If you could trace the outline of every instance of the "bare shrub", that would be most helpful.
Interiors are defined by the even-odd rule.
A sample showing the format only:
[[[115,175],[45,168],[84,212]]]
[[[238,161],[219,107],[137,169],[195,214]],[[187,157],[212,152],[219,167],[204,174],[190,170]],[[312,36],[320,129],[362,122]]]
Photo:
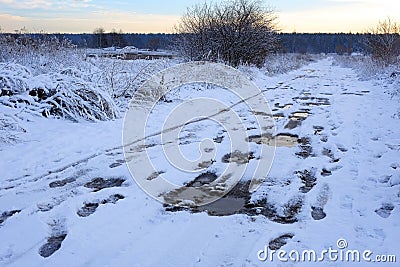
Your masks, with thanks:
[[[259,65],[263,65],[266,55],[277,50],[277,30],[276,17],[271,9],[264,7],[263,2],[258,0],[230,0],[225,2],[212,4],[206,2],[200,5],[196,5],[187,9],[180,22],[176,27],[177,37],[175,41],[175,47],[184,57],[190,60],[202,60],[219,61],[227,63],[233,66],[237,66],[242,63],[249,63]]]
[[[366,46],[371,55],[373,59],[382,63],[386,65],[396,63],[400,54],[400,24],[388,17],[387,19],[378,23],[376,27],[372,28],[367,32],[366,41]]]

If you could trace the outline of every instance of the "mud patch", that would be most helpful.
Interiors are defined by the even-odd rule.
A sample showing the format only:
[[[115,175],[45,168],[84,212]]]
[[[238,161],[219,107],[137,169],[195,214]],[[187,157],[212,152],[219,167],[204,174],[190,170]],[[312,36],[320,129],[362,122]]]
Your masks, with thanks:
[[[83,207],[79,210],[78,209],[77,215],[81,217],[87,217],[94,213],[96,210],[100,205],[101,204],[103,205],[111,203],[114,204],[118,202],[120,200],[125,198],[124,196],[119,194],[109,196],[107,199],[105,199],[99,202],[91,203],[85,203]]]
[[[120,187],[125,180],[120,178],[114,178],[106,179],[100,178],[96,178],[92,180],[92,181],[85,184],[84,187],[88,188],[93,189],[94,192],[96,192],[106,188],[116,187]]]
[[[65,239],[67,235],[65,234],[59,234],[61,235],[52,236],[47,239],[47,243],[43,244],[39,250],[39,255],[45,258],[49,257],[52,255],[61,248],[61,245],[62,243]]]
[[[76,179],[74,178],[67,178],[67,179],[55,181],[50,183],[49,186],[51,188],[63,187],[64,186],[70,183],[72,183],[76,181]]]
[[[254,154],[253,152],[247,153],[243,153],[239,151],[234,151],[236,152],[230,153],[222,157],[222,162],[225,163],[229,163],[234,162],[238,164],[239,165],[241,165],[249,163],[249,161],[255,158]]]
[[[271,134],[256,135],[248,137],[247,140],[249,142],[253,142],[257,144],[265,144],[270,146],[283,147],[294,147],[298,145],[299,141],[299,137],[296,135],[291,134],[287,133],[282,133],[275,136],[269,135]]]
[[[269,242],[269,249],[274,250],[276,250],[275,251],[280,249],[285,245],[287,244],[288,240],[292,239],[294,236],[294,234],[290,233],[279,236],[279,237],[274,239]]]
[[[299,140],[300,146],[300,151],[295,153],[298,156],[305,159],[313,155],[313,150],[311,144],[311,140],[308,138],[302,138]]]
[[[317,179],[315,176],[315,171],[313,170],[303,170],[305,171],[300,171],[296,172],[296,175],[298,175],[304,185],[305,186],[300,187],[299,190],[299,191],[303,193],[307,193],[316,185]]]
[[[21,212],[21,210],[11,210],[13,211],[9,211],[3,212],[0,216],[0,225],[4,222],[9,218],[16,214]]]

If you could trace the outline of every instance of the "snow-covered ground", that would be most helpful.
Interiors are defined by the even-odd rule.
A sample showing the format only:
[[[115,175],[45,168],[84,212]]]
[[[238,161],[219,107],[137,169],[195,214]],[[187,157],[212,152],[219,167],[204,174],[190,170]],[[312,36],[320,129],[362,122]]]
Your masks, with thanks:
[[[399,119],[394,116],[398,111],[398,101],[385,92],[383,80],[361,81],[353,69],[340,67],[330,58],[325,58],[289,73],[270,77],[255,69],[247,72],[262,91],[272,110],[276,125],[275,135],[286,133],[287,142],[279,138],[272,167],[264,182],[238,214],[223,216],[211,216],[204,212],[193,213],[188,210],[170,211],[139,188],[132,178],[126,165],[122,147],[123,120],[93,123],[87,122],[74,123],[64,120],[48,119],[30,115],[20,125],[27,132],[18,134],[18,143],[0,144],[0,266],[338,266],[348,266],[348,262],[327,260],[319,263],[280,262],[275,254],[273,262],[259,260],[265,247],[289,251],[315,250],[318,254],[327,248],[338,249],[337,241],[344,238],[348,245],[344,250],[372,251],[371,259],[378,255],[395,255],[400,262],[398,241],[400,237],[400,134]],[[181,133],[182,153],[192,157],[201,139],[208,138],[218,140],[216,157],[207,170],[218,174],[224,167],[223,156],[229,153],[229,138],[220,126],[211,121],[202,121],[188,125]],[[154,109],[162,114],[172,109],[174,104],[192,97],[212,97],[231,105],[239,101],[222,88],[214,87],[196,91],[188,85],[170,95]],[[173,182],[182,186],[200,174],[192,173],[184,176],[162,159],[162,141],[157,135],[149,138],[149,153],[160,169]],[[245,120],[249,135],[258,135],[260,131],[255,125],[254,116],[244,104],[234,106],[234,111]],[[258,152],[261,146],[269,146],[260,137],[249,144],[255,156],[250,158],[249,169],[260,160]],[[0,107],[3,114],[13,114],[14,110],[7,107]],[[376,263],[380,266],[396,266],[396,263]],[[128,159],[131,166],[135,166],[135,156]],[[365,266],[366,262],[361,261],[357,266]]]

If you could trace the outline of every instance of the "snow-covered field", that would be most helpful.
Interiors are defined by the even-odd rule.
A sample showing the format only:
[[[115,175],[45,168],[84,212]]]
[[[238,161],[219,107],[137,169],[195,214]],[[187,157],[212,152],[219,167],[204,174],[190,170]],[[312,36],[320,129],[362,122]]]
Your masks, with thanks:
[[[315,250],[319,257],[323,250],[331,248],[345,252],[349,250],[371,251],[369,258],[374,261],[377,255],[396,255],[399,262],[400,216],[400,121],[394,114],[398,113],[399,100],[386,92],[394,89],[383,80],[360,80],[355,70],[341,67],[331,58],[324,58],[285,74],[270,76],[255,68],[244,68],[242,72],[251,77],[269,103],[275,122],[274,140],[277,145],[271,169],[256,193],[236,192],[218,206],[197,210],[166,207],[145,193],[134,181],[125,162],[129,161],[129,166],[140,169],[139,157],[124,158],[122,143],[123,118],[102,122],[73,122],[62,119],[43,118],[27,112],[13,127],[16,136],[8,136],[12,143],[0,143],[0,266],[346,266],[350,264],[344,260],[331,261],[326,254],[325,261],[317,263],[304,262],[296,263],[279,261],[276,253],[273,260],[259,261],[258,256],[265,256],[260,250],[268,249],[291,251]],[[148,153],[158,169],[175,184],[184,186],[202,173],[220,175],[226,164],[223,159],[230,152],[229,137],[221,126],[210,120],[191,123],[180,132],[181,152],[194,159],[201,140],[208,137],[216,142],[216,156],[202,172],[185,175],[167,162],[163,156],[163,140],[157,135],[148,138]],[[177,103],[198,97],[210,97],[230,105],[241,102],[236,96],[217,86],[192,87],[188,85],[167,94],[166,101],[157,104],[148,127],[158,128],[158,116],[172,110]],[[245,122],[252,155],[247,158],[250,170],[260,159],[259,148],[271,146],[270,139],[259,136],[262,131],[255,123],[255,116],[243,102],[232,108]],[[1,114],[21,117],[20,111],[1,105]],[[349,246],[340,250],[336,242],[344,238]],[[377,263],[378,266],[396,266],[396,263]],[[246,172],[242,180],[247,181],[253,178]],[[355,266],[367,266],[362,260]]]

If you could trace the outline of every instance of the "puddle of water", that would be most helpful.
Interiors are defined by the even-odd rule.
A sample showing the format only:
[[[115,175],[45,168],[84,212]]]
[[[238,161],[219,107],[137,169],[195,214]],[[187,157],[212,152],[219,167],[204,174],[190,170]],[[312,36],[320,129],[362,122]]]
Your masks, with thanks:
[[[250,136],[247,140],[249,142],[253,142],[259,144],[264,144],[269,146],[284,147],[294,147],[298,145],[298,141],[299,137],[296,135],[294,135],[286,133],[282,133],[275,136],[273,136],[269,134]]]
[[[240,210],[244,208],[246,204],[246,200],[247,199],[228,196],[214,202],[210,204],[203,206],[200,207],[195,210],[195,212],[206,212],[211,216],[227,216],[236,214],[241,211]]]
[[[292,200],[287,203],[283,206],[283,215],[278,214],[277,209],[274,205],[268,203],[267,199],[262,199],[254,203],[250,203],[251,194],[249,190],[250,181],[246,182],[240,182],[227,194],[225,196],[214,202],[203,206],[180,206],[164,205],[167,211],[173,212],[186,210],[194,213],[203,212],[207,212],[208,215],[213,216],[228,216],[236,214],[244,214],[250,216],[263,216],[275,222],[283,224],[291,224],[297,222],[296,216],[300,212],[303,205],[303,200],[300,198]]]

